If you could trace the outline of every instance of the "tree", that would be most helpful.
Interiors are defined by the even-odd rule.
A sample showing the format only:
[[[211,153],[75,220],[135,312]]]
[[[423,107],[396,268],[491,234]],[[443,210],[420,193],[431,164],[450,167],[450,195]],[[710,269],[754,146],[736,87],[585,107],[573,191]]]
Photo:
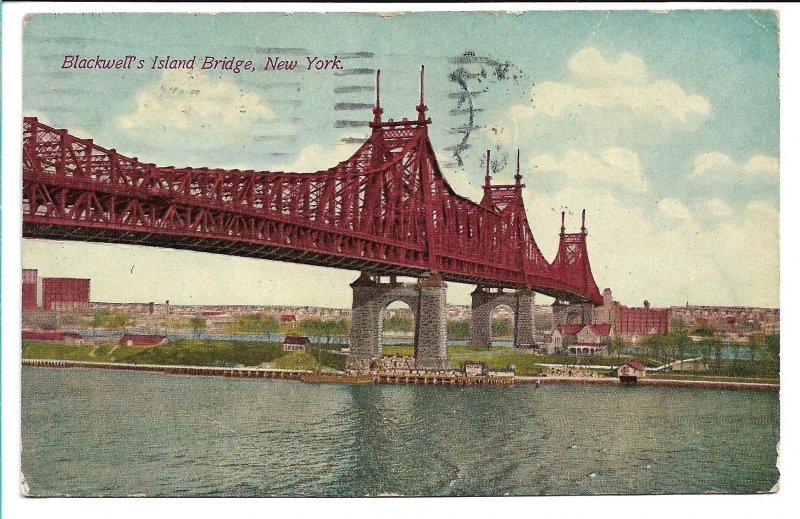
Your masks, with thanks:
[[[768,335],[765,339],[766,351],[775,373],[779,373],[780,369],[780,337],[778,333]]]
[[[513,331],[512,320],[505,318],[499,319],[492,319],[491,324],[491,331],[493,336],[498,337],[505,336],[505,337],[509,336],[513,334],[512,329]]]
[[[754,363],[756,356],[756,352],[757,350],[766,346],[766,337],[761,333],[755,333],[749,335],[747,339],[747,345],[749,352],[750,361]]]
[[[206,329],[207,323],[206,319],[196,316],[191,318],[189,322],[195,336],[199,337],[204,330]]]
[[[710,340],[711,344],[714,354],[716,366],[718,370],[720,365],[721,360],[721,356],[723,345],[722,341],[717,337],[712,337]]]
[[[456,319],[458,320],[447,321],[447,334],[448,338],[455,339],[464,339],[469,338],[470,330],[470,321],[466,319]]]
[[[262,314],[252,314],[248,315],[241,315],[237,317],[231,328],[234,332],[243,333],[270,333],[278,331],[279,327],[278,321],[274,316]]]
[[[668,335],[677,357],[681,359],[685,358],[686,352],[690,345],[691,340],[689,338],[687,329],[683,322],[679,320],[676,320],[671,323]]]
[[[697,347],[702,358],[705,363],[706,359],[711,357],[714,349],[714,343],[712,339],[708,338],[703,338],[697,343]]]
[[[738,362],[741,349],[741,344],[737,341],[730,343],[730,345],[733,350],[734,355],[734,359],[733,361],[735,366]]]
[[[136,321],[128,314],[121,312],[99,311],[93,314],[89,326],[93,328],[122,329],[126,329]]]
[[[669,345],[669,338],[665,335],[649,335],[645,340],[644,345],[649,355],[657,359],[663,359]]]
[[[607,347],[608,352],[610,356],[619,356],[620,352],[627,346],[622,340],[618,338],[613,338],[609,343]]]

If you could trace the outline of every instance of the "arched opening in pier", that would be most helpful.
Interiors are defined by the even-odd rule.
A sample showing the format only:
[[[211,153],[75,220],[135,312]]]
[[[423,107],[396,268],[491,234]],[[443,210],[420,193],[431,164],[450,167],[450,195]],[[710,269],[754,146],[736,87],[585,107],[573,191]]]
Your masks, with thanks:
[[[507,304],[502,303],[495,306],[490,313],[491,333],[491,345],[494,346],[498,345],[513,346],[515,337],[515,313],[513,308]]]
[[[583,315],[580,311],[568,311],[566,318],[566,324],[584,324],[584,320]]]
[[[381,325],[380,343],[383,355],[396,355],[409,357],[415,354],[416,309],[408,302],[401,300],[394,300],[384,307],[380,315]]]

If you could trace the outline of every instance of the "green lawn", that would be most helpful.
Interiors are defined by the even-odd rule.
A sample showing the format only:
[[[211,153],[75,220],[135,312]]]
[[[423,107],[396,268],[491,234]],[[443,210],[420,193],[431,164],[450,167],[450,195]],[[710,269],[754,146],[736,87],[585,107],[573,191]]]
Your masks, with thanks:
[[[290,354],[284,352],[281,344],[261,342],[205,340],[177,340],[149,348],[119,347],[111,351],[115,345],[105,344],[97,346],[89,345],[67,345],[55,342],[39,341],[25,341],[23,345],[23,359],[55,359],[102,362],[114,362],[140,364],[207,366],[234,366],[240,364],[247,366],[257,366],[262,363],[280,360]],[[322,365],[339,370],[344,368],[345,356],[320,351],[319,356]],[[299,360],[285,359],[283,363],[301,365]],[[316,367],[316,361],[313,355],[306,354],[314,363],[307,368]],[[305,366],[291,369],[307,369]]]
[[[314,356],[305,352],[297,351],[295,352],[291,352],[276,359],[273,364],[276,369],[302,370],[315,369],[317,366],[317,362]]]

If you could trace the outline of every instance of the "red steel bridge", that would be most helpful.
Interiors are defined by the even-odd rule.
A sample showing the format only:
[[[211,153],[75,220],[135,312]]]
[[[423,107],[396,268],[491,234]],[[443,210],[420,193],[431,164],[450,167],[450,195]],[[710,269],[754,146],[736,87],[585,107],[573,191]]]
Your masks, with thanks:
[[[527,288],[565,301],[603,303],[591,271],[583,223],[579,233],[565,233],[562,219],[559,249],[552,263],[544,258],[530,229],[523,204],[519,157],[514,185],[492,185],[487,162],[483,201],[476,203],[455,193],[442,174],[427,132],[429,124],[421,88],[416,120],[383,121],[379,85],[369,139],[348,159],[326,170],[308,173],[225,170],[221,169],[161,167],[139,161],[28,117],[23,122],[23,238],[134,244],[232,255],[364,271],[383,276],[418,276],[434,270],[446,280],[490,287]]]

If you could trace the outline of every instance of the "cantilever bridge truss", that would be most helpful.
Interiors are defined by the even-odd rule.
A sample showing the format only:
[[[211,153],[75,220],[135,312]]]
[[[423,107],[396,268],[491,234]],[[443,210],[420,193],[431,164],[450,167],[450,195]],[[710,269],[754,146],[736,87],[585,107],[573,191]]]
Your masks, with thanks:
[[[484,199],[478,204],[455,193],[441,173],[427,130],[426,108],[421,97],[416,120],[382,121],[380,103],[376,103],[369,139],[348,159],[329,169],[310,173],[271,172],[192,168],[159,167],[123,155],[27,117],[23,125],[23,237],[133,244],[181,249],[367,271],[377,275],[417,276],[434,270],[447,280],[492,287],[529,288],[565,301],[601,303],[602,299],[591,273],[584,226],[579,233],[565,233],[562,221],[559,249],[553,262],[546,261],[535,242],[526,218],[519,172],[514,185],[491,185],[487,171]]]

